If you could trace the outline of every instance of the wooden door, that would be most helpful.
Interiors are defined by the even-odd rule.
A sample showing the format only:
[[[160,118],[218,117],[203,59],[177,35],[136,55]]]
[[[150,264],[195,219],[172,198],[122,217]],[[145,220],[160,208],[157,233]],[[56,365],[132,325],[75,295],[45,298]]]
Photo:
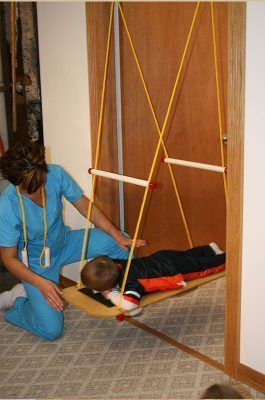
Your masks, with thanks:
[[[221,165],[220,147],[211,24],[210,3],[201,3],[186,58],[165,134],[165,143],[170,157],[211,164]],[[160,126],[162,126],[194,12],[196,3],[135,3],[130,2],[121,4],[142,69]],[[124,174],[146,179],[148,175],[158,140],[158,134],[145,95],[122,21],[120,21],[121,74],[122,96]],[[198,245],[215,241],[225,247],[225,222],[226,218],[224,188],[222,174],[182,167],[172,166],[194,245]],[[167,165],[158,163],[154,176],[159,185],[158,190],[150,191],[142,223],[140,236],[148,240],[149,245],[141,250],[141,254],[148,254],[161,248],[185,248],[189,246],[170,177],[168,171]],[[92,137],[95,137],[99,105],[98,96],[102,79],[102,67],[104,60],[103,44],[107,31],[106,23],[110,5],[105,3],[88,3],[88,29],[90,72],[92,117]],[[113,59],[111,59],[103,134],[104,140],[101,155],[101,168],[117,172],[115,101]],[[222,108],[224,133],[226,132],[227,32],[227,4],[218,2],[215,6],[215,14]],[[125,185],[125,230],[133,235],[143,194],[143,189],[132,185]],[[99,183],[97,201],[113,220],[118,223],[117,210],[119,206],[117,195],[117,185],[102,179]],[[95,63],[102,65],[95,70]],[[99,41],[91,40],[97,36]],[[107,191],[111,186],[113,193]]]

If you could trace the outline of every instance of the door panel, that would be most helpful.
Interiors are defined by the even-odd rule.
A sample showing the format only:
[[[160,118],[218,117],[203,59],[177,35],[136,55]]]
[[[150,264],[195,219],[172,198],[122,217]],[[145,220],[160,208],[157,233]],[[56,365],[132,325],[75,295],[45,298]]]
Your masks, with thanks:
[[[173,104],[164,138],[170,157],[212,164],[221,165],[216,91],[211,26],[210,3],[202,3],[200,7],[179,84]],[[171,94],[195,8],[196,3],[129,3],[122,3],[124,13],[160,126],[162,127]],[[124,174],[147,179],[158,140],[158,134],[146,98],[123,25],[120,20],[121,76],[122,96]],[[215,241],[225,247],[225,200],[222,174],[176,166],[172,166],[184,208],[194,245],[198,245]],[[162,248],[189,248],[167,165],[158,163],[155,173],[155,179],[159,184],[159,189],[150,192],[141,227],[141,236],[149,241],[149,245],[141,250],[141,254],[147,254]],[[222,108],[224,133],[226,131],[226,116],[227,48],[227,4],[218,2],[215,6],[215,14]],[[143,188],[125,184],[125,228],[133,236],[143,194]],[[113,117],[108,123],[107,142],[114,143],[111,150],[109,143],[103,146],[101,156],[111,171],[116,172],[115,134],[116,124]],[[110,211],[108,203],[111,198],[104,188],[105,195],[99,198],[101,207],[106,210],[111,218],[116,217],[118,205],[117,194],[113,195],[114,202]],[[115,96],[114,90],[108,94],[109,103],[105,106],[114,112]],[[95,3],[88,6],[98,10],[108,6],[102,3]],[[102,35],[100,24],[89,28],[97,31],[97,35]],[[103,180],[99,187],[109,187],[109,182]],[[104,58],[97,48],[95,56]],[[95,55],[91,52],[93,60]],[[110,76],[111,83],[114,78]],[[111,187],[116,186],[111,182]],[[109,74],[114,72],[110,69]]]
[[[165,141],[170,157],[212,164],[221,166],[216,92],[212,45],[210,3],[200,5],[199,12],[176,95],[165,134]],[[160,126],[162,127],[195,7],[195,3],[124,3],[123,7],[124,13],[152,100]],[[121,57],[123,93],[122,100],[123,121],[124,161],[125,174],[147,178],[158,139],[156,130],[130,49],[125,31],[121,28]],[[172,166],[193,240],[196,245],[215,241],[225,246],[225,201],[222,174],[182,167]],[[145,249],[147,253],[162,248],[186,248],[188,244],[168,169],[166,164],[158,164],[156,179],[163,187],[151,193],[140,235],[149,241],[149,246]],[[227,6],[219,3],[216,7],[218,42],[218,58],[222,60],[220,71],[222,75],[221,94],[224,101],[222,109],[226,103],[226,78]],[[128,231],[133,232],[135,226],[142,197],[142,190],[131,186],[125,186],[125,224]]]

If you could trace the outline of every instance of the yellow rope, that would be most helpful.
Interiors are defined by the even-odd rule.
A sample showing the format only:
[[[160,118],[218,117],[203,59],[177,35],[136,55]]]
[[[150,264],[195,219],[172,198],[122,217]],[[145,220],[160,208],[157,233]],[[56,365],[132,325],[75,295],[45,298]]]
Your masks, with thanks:
[[[96,154],[95,159],[94,168],[97,169],[99,158],[101,138],[103,118],[103,113],[104,109],[106,88],[107,73],[109,58],[109,54],[111,34],[113,17],[113,12],[114,4],[112,1],[111,6],[108,33],[106,53],[105,60],[104,72],[102,93],[101,98],[100,111],[98,128],[97,137]],[[94,195],[96,179],[96,175],[92,175],[92,186],[90,198],[87,213],[86,224],[83,242],[81,257],[79,273],[79,277],[77,285],[79,288],[81,285],[81,270],[83,269],[86,249],[87,245],[89,230],[91,226],[90,217],[91,219],[92,206],[94,199]]]
[[[192,22],[187,39],[182,56],[181,61],[171,96],[162,129],[156,149],[155,153],[148,177],[148,181],[150,181],[152,177],[156,163],[160,147],[162,142],[169,116],[175,94],[184,62],[190,40],[193,27],[195,22],[195,18],[193,18]],[[136,226],[131,248],[130,251],[129,256],[126,267],[122,284],[119,298],[118,307],[120,307],[122,297],[124,292],[125,286],[127,279],[135,246],[140,225],[143,214],[144,208],[146,201],[149,187],[146,187],[144,193],[142,203],[140,209],[139,215]],[[121,9],[120,4],[118,9],[122,10]]]
[[[45,269],[46,265],[42,264],[42,259],[46,248],[47,232],[47,226],[46,205],[44,189],[42,186],[41,190],[42,196],[43,220],[44,226],[44,242],[42,250],[40,255],[39,262],[40,266]],[[24,246],[23,250],[27,250],[27,243],[26,220],[24,207],[20,191],[18,186],[16,186],[16,189],[19,201],[21,214],[22,218],[23,238],[24,238]]]
[[[39,262],[40,266],[43,268],[47,267],[46,266],[46,265],[42,263],[42,259],[44,255],[46,247],[47,233],[47,224],[46,207],[46,201],[45,196],[44,189],[43,187],[41,188],[42,200],[43,213],[44,231],[44,244],[40,255]]]
[[[126,19],[125,19],[121,5],[118,2],[119,9],[127,35],[131,48],[137,67],[141,80],[151,111],[159,136],[161,135],[161,130],[158,121],[151,99],[142,71],[137,54],[136,53],[127,24]],[[193,244],[188,226],[183,207],[181,201],[178,188],[176,182],[171,165],[167,164],[176,196],[180,211],[185,230],[186,234],[190,247],[193,247]],[[199,9],[200,1],[198,1],[194,13],[191,27],[191,31],[192,31],[197,14]],[[169,156],[165,145],[164,140],[162,140],[162,144],[165,155],[167,157]]]
[[[162,129],[161,131],[158,122],[151,100],[142,72],[131,38],[123,13],[120,3],[118,3],[119,8],[131,47],[142,82],[151,110],[159,135],[159,139],[147,181],[150,181],[152,177],[158,156],[159,150],[162,143],[165,154],[168,157],[166,148],[163,139],[170,112],[182,69],[197,13],[200,2],[198,2],[194,15],[188,36],[175,82],[165,118]],[[143,198],[130,251],[121,288],[119,302],[118,306],[120,307],[121,300],[124,290],[133,254],[135,247],[140,225],[142,218],[147,197],[149,187],[146,186]],[[102,95],[100,113],[100,118],[98,132],[98,136],[95,163],[95,169],[98,163],[101,131],[103,115],[103,111],[105,96],[105,91],[109,49],[111,27],[113,11],[113,3],[112,3],[107,47],[104,74]],[[222,126],[219,88],[217,59],[216,52],[215,31],[213,13],[213,6],[211,2],[214,50],[216,81],[218,104],[218,112],[220,136],[221,146],[222,164],[224,167],[224,159],[222,141]],[[169,168],[170,173],[182,216],[185,228],[190,245],[192,244],[184,213],[173,173],[171,168]],[[92,176],[92,192],[88,209],[87,223],[90,219],[93,199],[94,198],[95,180],[96,176]],[[87,225],[84,237],[80,267],[80,272],[83,266],[86,245],[88,233],[88,223]],[[224,176],[224,180],[225,194],[226,192],[226,186],[225,173]],[[78,284],[80,287],[80,280]]]
[[[26,225],[26,221],[24,208],[23,203],[21,196],[20,191],[18,186],[16,186],[16,189],[19,201],[21,214],[22,220],[23,235],[24,239],[24,250],[26,250],[27,246],[27,238]]]
[[[220,96],[219,79],[217,55],[216,42],[215,24],[214,17],[214,6],[212,0],[211,3],[211,13],[212,29],[214,57],[215,71],[216,86],[217,98],[218,111],[219,131],[220,142],[221,158],[222,166],[225,167],[224,152],[222,139],[222,135],[223,131],[222,126],[221,104]],[[227,206],[227,185],[225,172],[223,172],[223,179],[225,195],[226,204]]]

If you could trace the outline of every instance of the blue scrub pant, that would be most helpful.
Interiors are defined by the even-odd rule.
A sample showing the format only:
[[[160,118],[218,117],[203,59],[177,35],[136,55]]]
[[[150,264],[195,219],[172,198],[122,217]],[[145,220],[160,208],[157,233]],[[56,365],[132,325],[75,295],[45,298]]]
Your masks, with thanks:
[[[46,301],[39,290],[35,287],[26,282],[23,282],[27,294],[27,298],[21,297],[17,298],[14,303],[14,307],[9,310],[5,316],[5,320],[15,325],[25,329],[42,338],[48,340],[55,340],[62,334],[64,320],[63,317],[63,312],[53,309]],[[66,244],[62,252],[51,256],[51,267],[44,270],[40,268],[40,275],[58,284],[61,267],[79,261],[81,257],[81,252],[84,234],[84,230],[73,230],[68,233]],[[99,229],[95,228],[90,230],[86,255],[86,259],[95,257],[99,255],[105,255],[115,259],[128,259],[128,252],[121,249],[111,237]]]

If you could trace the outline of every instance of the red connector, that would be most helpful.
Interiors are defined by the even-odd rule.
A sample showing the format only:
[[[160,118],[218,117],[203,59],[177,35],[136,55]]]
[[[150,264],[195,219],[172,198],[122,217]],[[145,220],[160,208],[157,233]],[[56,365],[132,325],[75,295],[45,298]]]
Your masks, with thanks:
[[[123,322],[125,319],[125,315],[124,314],[120,314],[116,316],[116,320],[120,322]]]
[[[92,174],[92,172],[91,172],[93,168],[89,168],[88,171],[89,174]]]
[[[161,163],[164,163],[165,162],[165,158],[167,157],[163,156],[162,156],[160,160]]]
[[[151,189],[156,189],[157,187],[157,183],[155,182],[149,182],[148,187]]]
[[[4,155],[5,154],[5,150],[3,142],[1,138],[1,135],[0,137],[0,155]]]

